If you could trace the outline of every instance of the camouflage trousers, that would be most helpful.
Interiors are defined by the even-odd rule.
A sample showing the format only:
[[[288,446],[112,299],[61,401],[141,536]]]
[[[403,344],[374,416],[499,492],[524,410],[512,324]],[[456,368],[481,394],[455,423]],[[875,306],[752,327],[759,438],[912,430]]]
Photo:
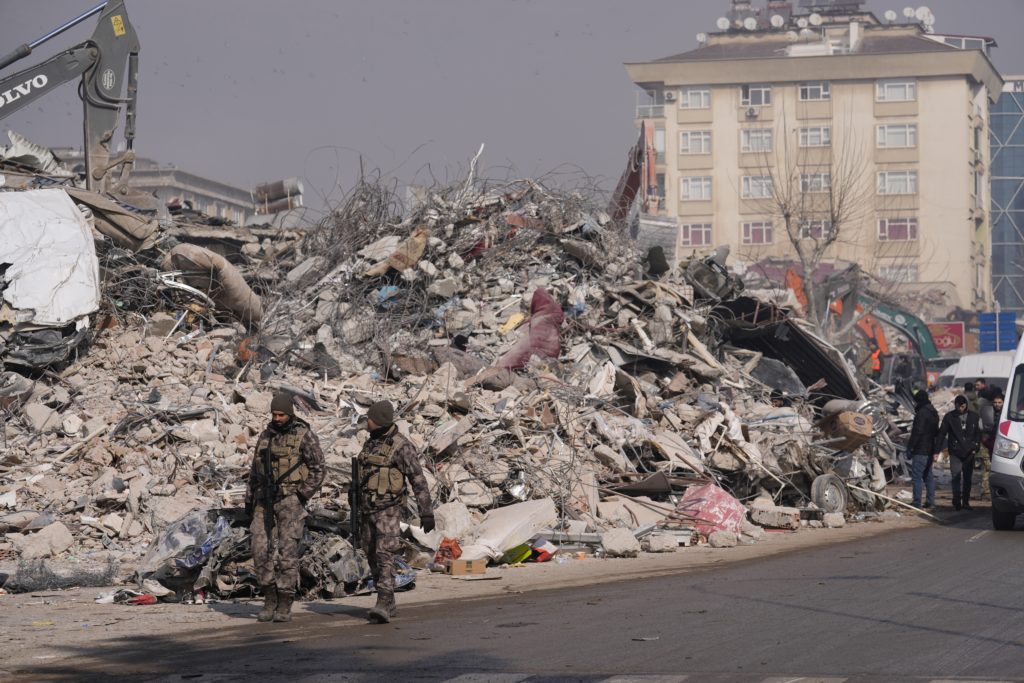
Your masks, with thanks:
[[[282,590],[294,591],[298,588],[300,555],[299,546],[304,530],[304,520],[307,515],[305,508],[296,495],[289,495],[274,504],[273,513],[273,527],[268,534],[265,522],[264,508],[260,505],[255,508],[250,529],[251,535],[252,552],[256,574],[260,585],[275,585]]]
[[[396,505],[380,510],[363,511],[360,527],[360,546],[365,550],[370,566],[372,575],[378,594],[394,595],[394,574],[393,559],[400,546],[400,506]]]
[[[976,472],[980,470],[981,474],[981,491],[978,497],[979,499],[989,495],[989,475],[991,468],[991,456],[988,449],[982,446],[976,457],[975,470]]]

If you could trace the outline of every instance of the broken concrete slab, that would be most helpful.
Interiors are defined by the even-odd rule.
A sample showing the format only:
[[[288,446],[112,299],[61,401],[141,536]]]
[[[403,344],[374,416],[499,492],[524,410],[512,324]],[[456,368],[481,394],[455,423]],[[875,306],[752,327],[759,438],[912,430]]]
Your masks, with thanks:
[[[637,557],[641,549],[640,543],[634,535],[631,529],[623,528],[615,528],[601,534],[601,544],[607,556],[613,558],[622,558]]]

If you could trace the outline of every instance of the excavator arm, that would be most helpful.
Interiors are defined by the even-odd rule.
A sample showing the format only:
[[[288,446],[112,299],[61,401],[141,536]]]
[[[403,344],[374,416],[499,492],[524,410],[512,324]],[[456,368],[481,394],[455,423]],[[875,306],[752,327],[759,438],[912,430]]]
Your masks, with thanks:
[[[134,163],[134,143],[139,42],[136,32],[128,19],[123,0],[111,0],[93,8],[37,40],[19,47],[0,61],[0,70],[31,54],[34,48],[91,16],[100,14],[99,22],[90,39],[36,66],[0,79],[0,121],[22,108],[35,102],[63,84],[81,76],[79,94],[84,106],[86,177],[87,189],[127,195],[127,177]],[[111,145],[122,107],[125,111],[125,153],[111,163]],[[108,172],[118,166],[122,166],[120,177],[115,183]]]

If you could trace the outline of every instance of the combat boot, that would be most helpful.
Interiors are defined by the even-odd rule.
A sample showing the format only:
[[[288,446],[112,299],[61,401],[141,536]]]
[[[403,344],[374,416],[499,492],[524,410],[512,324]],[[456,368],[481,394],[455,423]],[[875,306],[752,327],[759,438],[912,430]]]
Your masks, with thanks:
[[[257,617],[258,622],[268,622],[272,621],[278,602],[278,591],[276,585],[261,586],[261,591],[264,596],[264,602],[263,607]]]
[[[378,591],[378,595],[376,604],[368,613],[367,617],[370,622],[377,623],[389,623],[392,616],[397,615],[393,593],[386,593]]]
[[[277,592],[278,596],[277,605],[276,609],[273,615],[273,622],[287,622],[291,621],[291,609],[295,594],[293,591],[283,591],[279,589]]]

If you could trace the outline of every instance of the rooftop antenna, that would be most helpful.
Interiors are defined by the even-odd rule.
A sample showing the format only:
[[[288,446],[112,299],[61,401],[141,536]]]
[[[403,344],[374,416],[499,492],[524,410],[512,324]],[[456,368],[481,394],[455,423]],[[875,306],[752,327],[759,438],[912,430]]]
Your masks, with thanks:
[[[797,24],[799,28],[803,29],[807,28],[808,24],[807,18],[801,17],[797,20]]]
[[[895,11],[890,9],[885,12],[884,17],[890,24],[894,23],[896,20],[898,15]]]
[[[915,16],[915,11],[913,7],[908,6],[903,8],[902,13],[905,18],[907,22]]]
[[[799,37],[798,32],[791,30],[786,33],[786,37],[789,42],[794,42],[798,41]]]
[[[810,39],[818,35],[811,28],[805,28],[801,30],[799,35],[805,39]]]
[[[820,26],[823,20],[821,15],[817,13],[812,13],[809,17],[809,23],[814,26]]]
[[[730,26],[730,22],[728,18],[724,17],[717,18],[716,24],[717,28],[723,31],[728,30]]]
[[[708,40],[708,36],[705,32],[701,32],[696,35],[696,39],[699,44],[702,45],[706,44]]]
[[[771,16],[770,21],[771,26],[775,28],[782,28],[785,22],[784,18],[780,15],[776,14]]]
[[[753,31],[757,29],[757,20],[753,17],[747,17],[743,22],[743,27],[749,31]]]
[[[927,6],[920,6],[915,10],[914,15],[919,21],[923,23],[931,11]]]

